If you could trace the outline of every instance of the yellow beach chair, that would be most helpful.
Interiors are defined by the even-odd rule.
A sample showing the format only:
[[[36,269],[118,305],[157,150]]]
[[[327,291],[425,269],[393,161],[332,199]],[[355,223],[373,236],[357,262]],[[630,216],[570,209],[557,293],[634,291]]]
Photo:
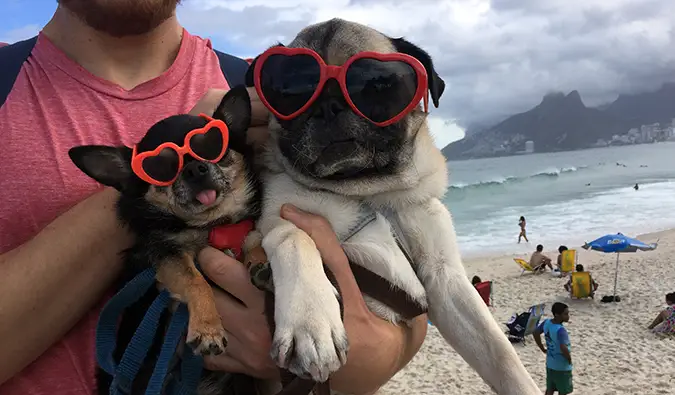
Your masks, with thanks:
[[[561,273],[566,275],[573,272],[577,263],[577,251],[573,249],[569,249],[571,250],[566,250],[562,252],[561,267]]]
[[[514,258],[514,260],[522,269],[521,276],[526,272],[531,272],[537,274],[527,261],[524,260],[519,258]]]
[[[591,297],[592,291],[592,278],[590,272],[575,272],[571,274],[571,288],[570,295],[572,298],[581,299]]]

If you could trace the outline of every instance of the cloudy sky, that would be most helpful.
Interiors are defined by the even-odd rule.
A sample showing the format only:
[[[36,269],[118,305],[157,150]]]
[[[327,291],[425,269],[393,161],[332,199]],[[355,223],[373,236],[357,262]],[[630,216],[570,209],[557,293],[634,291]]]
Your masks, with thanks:
[[[536,105],[548,91],[578,89],[586,105],[599,105],[613,100],[619,94],[656,89],[664,81],[675,80],[675,1],[669,0],[186,0],[178,11],[180,21],[193,33],[212,39],[216,48],[241,56],[253,56],[276,41],[287,42],[303,27],[310,23],[339,17],[370,25],[391,36],[404,36],[427,50],[435,60],[438,71],[447,85],[440,107],[431,111],[432,129],[440,146],[462,137],[465,126],[478,122],[493,121]],[[48,20],[56,5],[56,0],[0,0],[0,41],[11,42],[32,36]]]

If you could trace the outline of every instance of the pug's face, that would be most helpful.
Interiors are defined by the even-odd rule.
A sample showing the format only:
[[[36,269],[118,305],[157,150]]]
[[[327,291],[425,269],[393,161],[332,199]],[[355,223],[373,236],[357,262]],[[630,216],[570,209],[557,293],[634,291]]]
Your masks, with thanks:
[[[355,112],[346,100],[336,79],[329,79],[315,102],[302,114],[290,120],[274,119],[270,125],[272,140],[287,166],[304,176],[317,180],[333,181],[363,179],[394,174],[411,160],[414,140],[417,131],[425,121],[426,115],[419,106],[398,121],[388,126],[379,126]],[[318,53],[327,65],[342,65],[351,57],[361,52],[372,51],[384,54],[402,52],[417,58],[424,66],[429,77],[429,85],[433,101],[436,105],[445,85],[436,73],[429,57],[424,51],[401,39],[392,39],[368,27],[337,19],[307,27],[290,43],[289,48],[308,48]],[[401,82],[374,78],[361,78],[361,85],[352,84],[347,77],[347,88],[376,91],[376,100],[361,102],[360,106],[386,106],[403,94],[400,89],[411,89]],[[376,75],[395,74],[397,65],[371,61],[372,68],[378,69]],[[362,62],[361,75],[367,75],[369,71],[367,62]]]

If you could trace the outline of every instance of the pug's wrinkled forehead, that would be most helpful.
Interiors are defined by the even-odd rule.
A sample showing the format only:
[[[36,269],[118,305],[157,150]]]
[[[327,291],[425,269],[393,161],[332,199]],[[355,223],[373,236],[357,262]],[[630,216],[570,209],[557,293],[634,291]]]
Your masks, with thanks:
[[[328,65],[342,65],[352,56],[360,52],[371,51],[382,53],[392,53],[397,52],[389,37],[367,26],[336,18],[328,21],[311,25],[302,30],[288,46],[292,48],[309,48],[318,53]]]

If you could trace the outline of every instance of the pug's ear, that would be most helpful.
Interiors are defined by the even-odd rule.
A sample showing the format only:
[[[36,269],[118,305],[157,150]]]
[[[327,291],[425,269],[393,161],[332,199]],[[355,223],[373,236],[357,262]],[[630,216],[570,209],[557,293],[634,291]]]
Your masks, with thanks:
[[[257,55],[251,62],[245,76],[245,86],[250,87],[254,86],[254,74],[255,65],[260,55]],[[278,47],[283,47],[284,45],[280,43],[279,43],[269,48]]]
[[[229,145],[236,151],[240,152],[246,145],[246,133],[250,125],[251,119],[251,107],[250,98],[247,89],[244,85],[237,85],[227,92],[214,112],[213,117],[223,121],[227,125],[229,132]]]
[[[85,145],[71,148],[68,152],[69,156],[75,165],[86,174],[101,184],[115,188],[119,191],[123,191],[129,183],[133,176],[131,165],[132,149],[125,146],[118,147],[97,145]]]
[[[434,106],[438,108],[439,104],[439,100],[443,93],[445,88],[445,83],[437,73],[433,65],[433,62],[429,54],[417,46],[402,38],[390,38],[390,41],[398,52],[407,54],[417,59],[425,67],[428,77],[428,86]]]

